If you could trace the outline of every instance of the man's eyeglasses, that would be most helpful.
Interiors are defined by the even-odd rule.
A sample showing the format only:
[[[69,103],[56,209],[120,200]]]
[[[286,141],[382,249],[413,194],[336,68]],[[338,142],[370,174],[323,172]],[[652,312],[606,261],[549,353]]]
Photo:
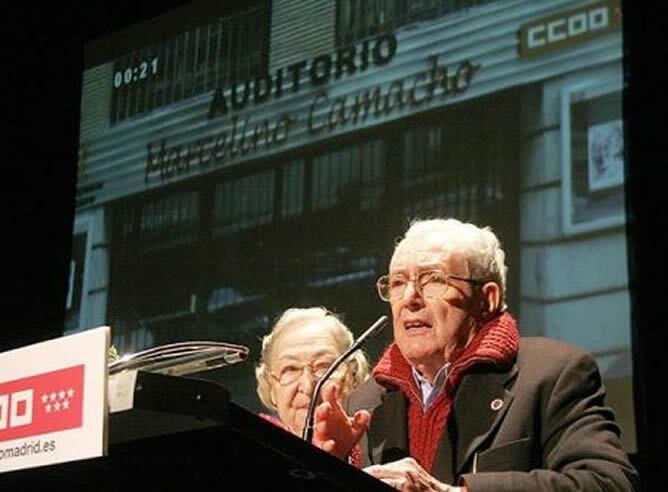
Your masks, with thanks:
[[[427,270],[418,273],[413,279],[403,274],[397,274],[385,275],[379,278],[376,285],[380,298],[387,302],[395,301],[399,299],[403,298],[408,284],[413,281],[416,290],[421,297],[425,299],[430,299],[439,298],[443,296],[451,285],[452,280],[464,281],[476,285],[482,285],[486,282],[480,280],[452,275],[439,270]]]

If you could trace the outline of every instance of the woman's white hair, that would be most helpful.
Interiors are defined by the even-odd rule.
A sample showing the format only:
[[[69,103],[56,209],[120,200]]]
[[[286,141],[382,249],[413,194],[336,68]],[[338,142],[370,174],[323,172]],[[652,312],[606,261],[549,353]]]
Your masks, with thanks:
[[[273,351],[276,341],[288,328],[315,322],[324,331],[328,331],[332,335],[337,353],[337,357],[342,354],[352,345],[354,338],[351,332],[336,315],[323,307],[312,307],[308,308],[289,308],[277,320],[270,333],[263,338],[260,360],[256,368],[257,392],[262,402],[269,410],[276,411],[276,406],[271,397],[271,375],[272,371],[271,362],[274,358]],[[365,355],[361,350],[357,350],[350,357],[345,365],[345,371],[341,386],[341,394],[344,399],[351,390],[369,377],[369,365]]]
[[[403,238],[398,242],[393,255],[393,259],[402,248],[409,247],[414,248],[416,243],[422,248],[440,248],[445,254],[461,257],[467,264],[470,276],[478,280],[495,282],[499,286],[500,292],[500,306],[505,306],[506,281],[507,268],[505,264],[505,255],[499,240],[490,227],[480,227],[451,218],[443,219],[436,219],[416,220],[412,221]]]

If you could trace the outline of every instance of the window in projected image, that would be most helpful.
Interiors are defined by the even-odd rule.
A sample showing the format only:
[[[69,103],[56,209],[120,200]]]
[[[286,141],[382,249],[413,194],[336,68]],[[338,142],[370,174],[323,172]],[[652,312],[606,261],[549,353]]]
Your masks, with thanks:
[[[413,217],[452,216],[494,228],[509,254],[508,303],[526,335],[542,335],[569,341],[596,354],[628,449],[635,450],[630,341],[630,309],[624,210],[621,11],[618,2],[529,1],[440,2],[364,2],[282,1],[246,3],[235,10],[229,3],[198,2],[133,28],[133,36],[112,36],[89,45],[83,83],[76,222],[67,325],[69,332],[109,323],[120,354],[174,341],[209,339],[247,345],[253,362],[276,315],[291,306],[324,305],[341,314],[358,334],[388,308],[376,295],[374,283],[386,270],[395,240]],[[261,408],[253,389],[253,364],[247,362],[207,376],[220,379],[239,402],[255,410]],[[390,329],[367,348],[371,359],[377,358],[392,336]]]

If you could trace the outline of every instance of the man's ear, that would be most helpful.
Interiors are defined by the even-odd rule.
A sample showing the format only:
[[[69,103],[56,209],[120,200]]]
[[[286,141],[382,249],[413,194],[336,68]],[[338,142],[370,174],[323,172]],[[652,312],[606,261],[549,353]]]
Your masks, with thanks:
[[[500,288],[498,284],[494,282],[487,282],[482,287],[483,306],[481,314],[485,317],[495,314],[499,309],[501,300],[500,293]]]

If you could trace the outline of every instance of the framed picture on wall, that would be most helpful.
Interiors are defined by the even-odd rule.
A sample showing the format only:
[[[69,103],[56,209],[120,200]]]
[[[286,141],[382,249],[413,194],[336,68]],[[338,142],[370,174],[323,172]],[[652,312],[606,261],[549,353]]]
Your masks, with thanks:
[[[596,191],[615,187],[624,184],[624,151],[623,128],[622,119],[591,125],[588,130],[588,168],[589,190]]]
[[[625,171],[622,108],[622,81],[620,77],[609,76],[601,79],[589,80],[567,86],[561,92],[562,179],[563,229],[566,234],[574,234],[622,225],[625,221],[624,178]]]

